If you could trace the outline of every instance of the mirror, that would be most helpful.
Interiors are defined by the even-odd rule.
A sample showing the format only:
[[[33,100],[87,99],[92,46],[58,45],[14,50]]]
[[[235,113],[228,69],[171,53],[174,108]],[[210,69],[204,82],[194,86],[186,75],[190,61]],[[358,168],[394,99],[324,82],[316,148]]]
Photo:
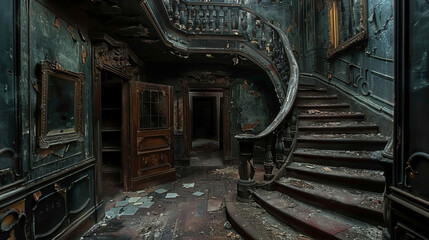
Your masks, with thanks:
[[[366,1],[360,0],[328,0],[329,14],[328,14],[330,29],[330,40],[327,54],[329,58],[355,44],[366,39],[367,37],[367,10]]]
[[[84,79],[84,74],[71,72],[54,66],[50,62],[44,61],[40,64],[40,69],[39,86],[41,86],[38,100],[39,104],[38,127],[38,137],[39,147],[45,149],[53,145],[67,143],[73,141],[83,141],[84,136],[83,129],[82,115],[83,109],[82,94]]]

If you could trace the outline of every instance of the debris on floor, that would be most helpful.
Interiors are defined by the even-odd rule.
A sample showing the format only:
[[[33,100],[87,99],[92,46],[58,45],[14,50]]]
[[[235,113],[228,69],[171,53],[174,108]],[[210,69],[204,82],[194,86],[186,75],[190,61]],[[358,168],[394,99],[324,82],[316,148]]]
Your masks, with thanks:
[[[194,192],[193,195],[196,196],[200,197],[201,196],[205,194],[202,192],[196,191],[198,192]]]
[[[154,191],[159,194],[162,194],[168,191],[164,189],[158,189]]]
[[[234,166],[223,170],[212,167],[192,167],[176,168],[181,177],[176,181],[160,185],[135,192],[120,192],[106,201],[106,207],[105,218],[90,229],[81,239],[85,240],[100,239],[141,239],[146,240],[175,239],[242,239],[231,227],[223,226],[227,221],[224,198],[233,198],[235,191],[231,191],[231,186],[236,186],[238,167]],[[228,174],[221,176],[215,174],[215,172],[223,172]],[[195,192],[189,189],[198,187]],[[230,238],[225,236],[231,232]]]
[[[179,196],[177,193],[167,193],[165,197],[167,199],[175,198]]]
[[[190,183],[188,184],[183,184],[183,187],[186,188],[193,188],[195,185],[195,183]]]

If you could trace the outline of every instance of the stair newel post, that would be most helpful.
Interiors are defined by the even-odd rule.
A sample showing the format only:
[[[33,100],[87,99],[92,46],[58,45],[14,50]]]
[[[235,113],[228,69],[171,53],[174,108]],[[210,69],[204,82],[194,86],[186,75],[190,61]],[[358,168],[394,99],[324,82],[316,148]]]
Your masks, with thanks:
[[[255,172],[253,164],[253,154],[254,140],[250,138],[254,135],[250,134],[242,134],[235,137],[239,142],[239,149],[240,153],[239,158],[239,178],[237,184],[237,200],[243,202],[248,202],[252,201],[252,192],[255,187],[255,183],[254,176]]]
[[[276,168],[280,169],[285,162],[286,159],[285,158],[284,151],[285,153],[285,148],[283,140],[283,135],[282,130],[279,130],[277,133],[276,143],[275,146],[276,164]]]
[[[271,146],[269,143],[267,146],[265,158],[264,167],[265,174],[264,175],[264,179],[265,181],[269,181],[269,180],[273,179],[274,175],[275,174],[272,174],[274,167],[273,158],[271,150]]]

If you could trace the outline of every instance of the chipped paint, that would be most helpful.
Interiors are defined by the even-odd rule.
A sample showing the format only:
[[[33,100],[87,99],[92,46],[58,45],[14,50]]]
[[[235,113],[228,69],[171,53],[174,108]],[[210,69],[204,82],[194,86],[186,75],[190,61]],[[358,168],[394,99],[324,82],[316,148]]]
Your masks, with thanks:
[[[251,95],[260,97],[260,93],[255,89],[252,89],[255,87],[251,84],[250,86],[247,81],[246,79],[241,85],[244,91],[249,94]]]
[[[252,131],[259,125],[260,121],[259,118],[256,122],[252,123],[246,123],[242,126],[242,130],[243,132]]]

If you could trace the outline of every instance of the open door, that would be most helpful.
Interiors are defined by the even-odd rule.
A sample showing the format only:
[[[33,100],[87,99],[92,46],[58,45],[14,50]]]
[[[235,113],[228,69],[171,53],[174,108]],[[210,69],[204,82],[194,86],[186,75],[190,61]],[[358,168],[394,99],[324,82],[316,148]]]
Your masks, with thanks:
[[[173,129],[172,96],[173,92],[173,88],[169,86],[140,82],[131,82],[130,89],[130,95],[131,143],[131,157],[129,166],[130,190],[135,191],[153,185],[176,179],[176,174],[173,163],[173,137],[172,133]]]

